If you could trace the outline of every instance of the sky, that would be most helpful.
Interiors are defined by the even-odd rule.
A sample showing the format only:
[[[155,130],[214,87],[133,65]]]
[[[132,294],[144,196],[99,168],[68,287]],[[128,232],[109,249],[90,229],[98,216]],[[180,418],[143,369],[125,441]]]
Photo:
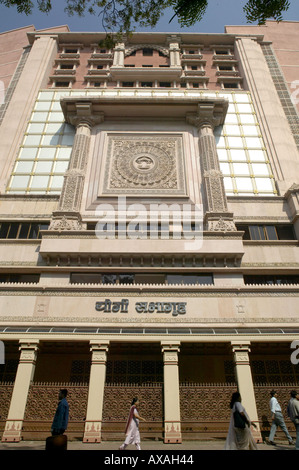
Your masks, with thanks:
[[[38,30],[61,25],[68,25],[70,30],[74,32],[82,31],[91,32],[102,32],[103,30],[99,17],[88,14],[83,17],[73,16],[71,17],[64,13],[64,0],[52,0],[53,7],[51,13],[47,14],[39,12],[36,7],[31,15],[19,14],[15,7],[8,8],[0,4],[0,32],[4,32],[10,30],[32,25]],[[136,31],[169,32],[174,32],[223,33],[226,25],[243,25],[247,24],[243,8],[248,0],[209,0],[207,11],[201,21],[192,27],[182,29],[175,19],[169,25],[169,21],[173,15],[173,9],[166,10],[164,15],[155,28],[137,28]],[[284,15],[283,20],[299,21],[299,0],[290,0],[290,9]]]

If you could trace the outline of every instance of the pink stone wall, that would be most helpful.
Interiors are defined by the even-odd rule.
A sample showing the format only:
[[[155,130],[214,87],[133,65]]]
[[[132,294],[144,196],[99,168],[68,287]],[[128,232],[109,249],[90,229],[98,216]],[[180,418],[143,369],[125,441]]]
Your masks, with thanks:
[[[27,33],[36,32],[35,26],[31,25],[23,28],[0,33],[0,79],[4,84],[4,88],[6,91],[8,87],[21,57],[25,47],[29,45]],[[68,26],[60,26],[42,30],[42,32],[68,32],[69,30]]]
[[[6,32],[0,34],[0,80],[4,82],[4,86],[5,90],[6,90],[14,73],[23,52],[23,48],[28,44],[27,33],[35,31],[34,26],[29,26],[23,28]]]
[[[158,51],[154,50],[153,51],[153,55],[151,56],[143,56],[143,54],[142,50],[136,50],[136,55],[132,55],[125,58],[124,65],[128,65],[126,64],[135,65],[135,67],[141,67],[144,65],[151,65],[154,67],[158,67],[161,65],[169,65],[169,58],[162,56],[160,56]]]
[[[230,34],[241,34],[264,35],[264,41],[271,41],[275,54],[290,90],[294,95],[298,111],[299,111],[299,22],[286,21],[278,23],[274,21],[267,21],[265,26],[226,26],[225,31]]]

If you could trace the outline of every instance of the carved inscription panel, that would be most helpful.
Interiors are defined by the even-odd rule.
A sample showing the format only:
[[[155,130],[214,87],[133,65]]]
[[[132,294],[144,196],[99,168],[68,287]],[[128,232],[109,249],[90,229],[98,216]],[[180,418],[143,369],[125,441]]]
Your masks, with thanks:
[[[103,192],[105,194],[113,194],[125,192],[129,194],[147,193],[176,194],[185,194],[185,177],[182,136],[166,134],[161,135],[143,134],[121,134],[111,135],[108,136],[108,141]]]

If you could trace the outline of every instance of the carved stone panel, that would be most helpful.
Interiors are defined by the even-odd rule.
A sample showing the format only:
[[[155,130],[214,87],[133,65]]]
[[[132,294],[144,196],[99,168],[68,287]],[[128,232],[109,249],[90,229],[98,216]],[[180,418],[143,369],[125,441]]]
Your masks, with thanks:
[[[170,135],[125,134],[121,135],[108,135],[108,146],[106,162],[103,194],[110,194],[125,193],[130,194],[149,194],[153,193],[170,194],[185,194],[185,176],[182,137]]]

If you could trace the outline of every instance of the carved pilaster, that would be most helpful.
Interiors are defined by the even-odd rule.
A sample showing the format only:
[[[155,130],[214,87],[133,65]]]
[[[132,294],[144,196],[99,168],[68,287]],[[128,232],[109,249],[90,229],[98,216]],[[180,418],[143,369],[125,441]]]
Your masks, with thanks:
[[[76,126],[76,132],[68,169],[64,176],[64,182],[60,198],[58,210],[53,213],[52,219],[49,230],[82,230],[82,223],[80,213],[80,208],[84,186],[85,176],[90,144],[91,130],[94,125],[103,121],[103,113],[95,113],[91,102],[76,102],[74,108],[65,116],[67,121],[71,124]]]
[[[23,419],[24,421],[25,412],[30,384],[33,379],[35,369],[38,350],[38,340],[32,340],[28,339],[28,341],[24,341],[20,340],[20,357],[11,400],[8,416],[6,421],[5,428],[2,438],[2,442],[19,442],[22,437]]]
[[[90,376],[87,412],[83,442],[88,443],[92,442],[97,443],[101,442],[101,435],[102,419],[103,407],[104,389],[106,374],[106,364],[109,345],[109,341],[103,341],[99,343],[91,341],[90,346],[90,351],[92,352]]]
[[[227,103],[221,99],[219,102],[209,101],[198,104],[198,113],[187,113],[186,118],[188,123],[197,127],[199,136],[199,152],[203,178],[203,183],[205,191],[205,199],[206,207],[204,221],[205,230],[212,231],[235,231],[236,229],[233,219],[233,214],[228,212],[227,201],[222,173],[220,169],[214,133],[214,127],[223,124],[227,108]]]
[[[162,349],[164,364],[164,398],[165,418],[164,429],[165,427],[164,440],[165,443],[181,443],[182,441],[181,431],[180,408],[179,376],[178,367],[178,361],[179,343],[174,342],[174,343],[162,343]]]
[[[259,426],[257,410],[252,377],[249,355],[250,351],[250,342],[246,341],[242,343],[233,342],[231,343],[234,356],[235,369],[237,382],[243,405],[247,412],[251,421],[255,423],[257,427],[252,429],[252,432],[257,442],[261,442],[261,435]]]

